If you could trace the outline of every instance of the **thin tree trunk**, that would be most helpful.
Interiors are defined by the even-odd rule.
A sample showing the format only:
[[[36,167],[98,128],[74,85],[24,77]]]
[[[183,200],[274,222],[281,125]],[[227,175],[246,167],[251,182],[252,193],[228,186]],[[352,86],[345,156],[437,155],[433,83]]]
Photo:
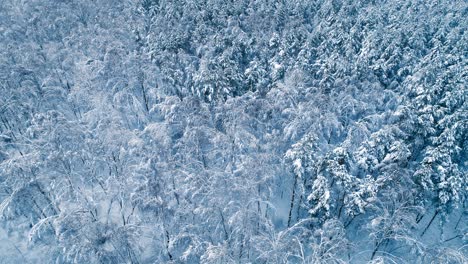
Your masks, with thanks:
[[[381,244],[382,243],[377,243],[372,253],[370,261],[371,260],[373,260]]]
[[[345,193],[344,193],[342,198],[341,201],[341,205],[339,209],[338,216],[339,219],[341,216],[342,210],[344,206]]]
[[[146,90],[143,83],[141,85],[143,96],[145,108],[147,112],[148,114],[149,112],[149,105],[147,96],[146,91]]]
[[[425,228],[421,235],[421,237],[424,235],[429,228],[436,217],[439,213],[439,210],[436,210],[433,216],[428,224]]]
[[[239,263],[243,263],[241,261],[243,255],[244,245],[244,237],[245,236],[241,235],[241,242],[239,254]]]
[[[165,229],[166,239],[166,249],[168,256],[171,261],[173,260],[173,257],[169,250],[169,246],[170,242],[169,232],[166,230]]]
[[[463,212],[462,212],[459,219],[458,218],[457,224],[456,224],[454,229],[457,230],[460,222],[464,214]]]
[[[222,224],[225,237],[226,242],[227,241],[229,236],[227,230],[226,226],[225,225],[225,220],[222,212],[221,209],[218,209],[221,217],[221,220]]]
[[[424,214],[418,214],[416,217],[416,223],[418,223],[424,218]]]
[[[292,217],[292,213],[294,205],[295,198],[295,194],[297,182],[297,176],[295,176],[294,181],[292,193],[290,205],[289,215],[288,218],[288,222],[287,226],[290,227],[291,225]]]

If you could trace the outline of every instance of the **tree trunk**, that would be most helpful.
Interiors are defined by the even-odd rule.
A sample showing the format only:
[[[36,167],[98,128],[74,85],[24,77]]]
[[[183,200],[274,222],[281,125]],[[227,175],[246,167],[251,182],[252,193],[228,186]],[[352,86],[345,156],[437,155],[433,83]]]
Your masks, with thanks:
[[[426,227],[425,228],[421,235],[421,237],[424,236],[424,235],[428,229],[431,225],[434,220],[439,213],[439,210],[436,210],[433,216]]]
[[[146,90],[143,83],[141,85],[142,91],[144,102],[145,110],[146,108],[147,113],[149,113],[149,105],[147,96],[146,91]]]
[[[171,261],[173,260],[173,257],[169,250],[170,238],[169,233],[166,229],[165,233],[166,235],[166,249],[168,256]]]
[[[295,198],[295,194],[297,182],[297,174],[294,178],[294,181],[292,193],[290,205],[289,215],[288,218],[288,222],[287,226],[290,227],[291,225],[292,217],[292,213],[294,205]]]

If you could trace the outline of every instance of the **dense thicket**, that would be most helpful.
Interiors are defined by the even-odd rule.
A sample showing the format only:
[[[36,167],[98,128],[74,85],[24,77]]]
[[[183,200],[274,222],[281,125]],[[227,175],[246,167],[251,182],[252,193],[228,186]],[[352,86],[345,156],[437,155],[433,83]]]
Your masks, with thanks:
[[[467,263],[468,238],[467,213],[467,156],[468,107],[466,102],[468,71],[467,1],[384,1],[178,0],[79,0],[1,0],[0,9],[0,263],[410,263]]]

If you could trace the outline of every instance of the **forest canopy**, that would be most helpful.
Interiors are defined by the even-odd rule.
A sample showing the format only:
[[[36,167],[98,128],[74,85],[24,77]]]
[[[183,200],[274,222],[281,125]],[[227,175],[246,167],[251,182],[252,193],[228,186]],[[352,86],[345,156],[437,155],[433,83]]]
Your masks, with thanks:
[[[467,1],[281,0],[1,0],[0,5],[0,263],[461,263],[468,263],[467,175],[468,81],[468,5]]]

